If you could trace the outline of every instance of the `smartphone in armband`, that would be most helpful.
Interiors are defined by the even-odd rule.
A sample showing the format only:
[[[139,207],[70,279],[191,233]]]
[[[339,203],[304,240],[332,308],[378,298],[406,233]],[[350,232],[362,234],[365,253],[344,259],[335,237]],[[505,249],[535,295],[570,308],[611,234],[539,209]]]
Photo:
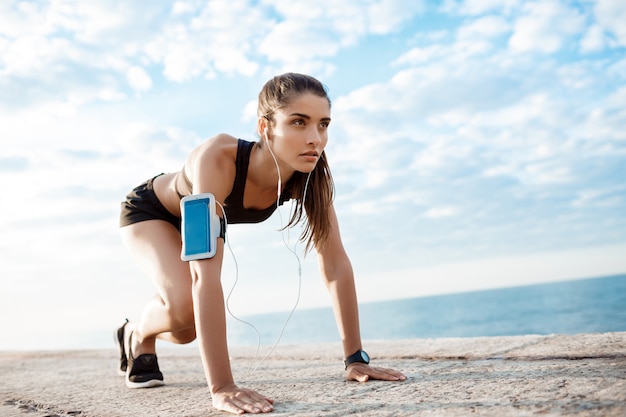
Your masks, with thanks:
[[[181,229],[182,245],[181,260],[187,261],[212,258],[216,254],[218,237],[223,237],[221,220],[217,215],[215,197],[210,193],[201,193],[203,194],[190,195],[182,198],[180,203],[182,219]]]

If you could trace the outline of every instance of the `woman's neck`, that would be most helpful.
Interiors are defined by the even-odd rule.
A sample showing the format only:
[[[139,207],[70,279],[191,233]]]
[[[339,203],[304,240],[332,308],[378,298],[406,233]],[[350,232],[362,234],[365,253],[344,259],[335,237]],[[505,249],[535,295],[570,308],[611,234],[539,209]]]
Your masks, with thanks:
[[[279,178],[277,167],[280,171],[280,179],[283,190],[285,186],[295,171],[287,169],[281,165],[279,161],[275,160],[270,151],[267,144],[257,144],[253,149],[250,158],[248,170],[248,180],[252,181],[259,188],[276,189]]]

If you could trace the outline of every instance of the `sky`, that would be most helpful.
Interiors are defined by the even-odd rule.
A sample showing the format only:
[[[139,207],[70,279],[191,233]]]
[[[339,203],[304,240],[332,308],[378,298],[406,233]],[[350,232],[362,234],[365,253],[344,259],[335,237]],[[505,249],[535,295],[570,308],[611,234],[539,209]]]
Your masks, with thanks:
[[[354,267],[360,302],[367,302],[626,273],[626,7],[622,0],[576,1],[469,0],[465,1],[347,0],[224,0],[163,2],[102,0],[0,1],[0,320],[3,330],[0,349],[67,349],[111,346],[112,331],[126,317],[137,320],[154,287],[122,247],[118,230],[119,203],[134,186],[159,173],[180,170],[189,150],[221,132],[256,141],[256,97],[263,84],[274,75],[290,71],[311,74],[327,85],[332,102],[332,119],[326,151],[336,184],[336,206],[343,240]],[[236,258],[226,253],[222,275],[226,293],[236,284],[228,305],[237,316],[292,309],[302,284],[299,308],[330,306],[313,254],[303,257],[297,229],[283,235],[278,231],[290,216],[288,204],[264,223],[229,227],[229,242]],[[300,254],[303,275],[298,276],[298,261],[282,242]]]

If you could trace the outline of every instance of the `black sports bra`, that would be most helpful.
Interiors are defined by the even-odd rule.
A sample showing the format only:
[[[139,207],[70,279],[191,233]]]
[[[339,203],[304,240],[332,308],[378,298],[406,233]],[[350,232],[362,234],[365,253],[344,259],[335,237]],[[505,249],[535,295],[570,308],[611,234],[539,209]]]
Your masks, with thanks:
[[[252,150],[256,143],[239,139],[236,160],[236,174],[232,190],[228,197],[226,198],[224,206],[226,213],[227,220],[229,224],[240,223],[258,223],[263,221],[270,217],[277,207],[275,203],[263,210],[247,209],[243,207],[243,200],[245,187],[250,156]],[[289,188],[289,183],[281,195],[279,204],[281,205],[292,197]],[[187,188],[191,190],[192,186],[191,182],[186,175],[183,168],[181,172],[184,181]],[[176,191],[181,199],[185,196],[179,192],[178,181],[176,184]]]

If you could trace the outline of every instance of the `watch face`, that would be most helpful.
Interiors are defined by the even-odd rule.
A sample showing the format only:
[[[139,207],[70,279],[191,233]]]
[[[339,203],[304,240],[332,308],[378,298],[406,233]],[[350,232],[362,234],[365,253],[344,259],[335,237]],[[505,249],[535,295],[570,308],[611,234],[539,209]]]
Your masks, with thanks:
[[[361,357],[364,362],[364,363],[369,364],[370,360],[369,356],[368,355],[365,351],[361,350]]]

